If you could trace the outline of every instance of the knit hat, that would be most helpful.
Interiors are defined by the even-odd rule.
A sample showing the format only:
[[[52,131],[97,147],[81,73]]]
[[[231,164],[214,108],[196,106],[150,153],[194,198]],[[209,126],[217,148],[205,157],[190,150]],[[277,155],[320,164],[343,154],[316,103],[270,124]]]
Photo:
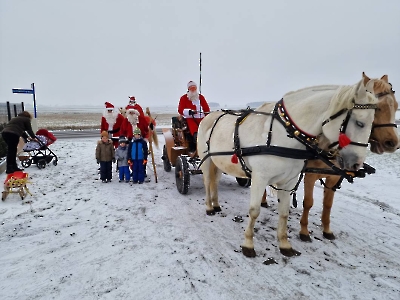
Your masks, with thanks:
[[[119,143],[127,143],[128,141],[126,137],[124,136],[120,136],[119,139]]]
[[[105,106],[107,110],[113,110],[114,109],[114,105],[109,102],[105,102]]]
[[[101,133],[101,137],[107,137],[108,139],[109,136],[107,131],[102,131]]]
[[[141,130],[137,127],[136,127],[133,133],[135,135],[141,135]]]
[[[193,81],[189,81],[187,85],[187,89],[188,88],[191,86],[196,86],[197,88],[197,84]]]

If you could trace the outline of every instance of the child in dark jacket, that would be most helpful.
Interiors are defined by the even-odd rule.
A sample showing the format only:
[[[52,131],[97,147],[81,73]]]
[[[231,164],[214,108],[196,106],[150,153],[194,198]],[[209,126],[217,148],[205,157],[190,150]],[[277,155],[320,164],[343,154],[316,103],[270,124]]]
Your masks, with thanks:
[[[101,140],[97,141],[96,154],[96,159],[100,166],[100,178],[103,183],[111,182],[112,176],[112,162],[115,162],[115,150],[112,142],[109,138],[107,130],[101,133]]]
[[[120,136],[119,139],[119,145],[115,153],[115,157],[118,163],[119,175],[119,182],[123,182],[125,177],[125,182],[129,183],[130,179],[130,172],[128,162],[128,145],[127,147],[128,140],[124,136]]]
[[[147,162],[148,150],[147,144],[141,136],[141,132],[139,128],[136,128],[133,133],[135,138],[130,142],[128,150],[128,160],[133,164],[132,169],[132,175],[133,183],[143,184],[145,175],[144,168]]]

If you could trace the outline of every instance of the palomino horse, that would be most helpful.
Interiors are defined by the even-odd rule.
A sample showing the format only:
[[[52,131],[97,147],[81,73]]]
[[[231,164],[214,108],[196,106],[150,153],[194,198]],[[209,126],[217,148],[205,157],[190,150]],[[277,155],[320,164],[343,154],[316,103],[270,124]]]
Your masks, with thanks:
[[[388,81],[388,76],[384,75],[381,79],[372,79],[374,93],[379,100],[372,127],[372,131],[369,141],[371,146],[370,149],[373,153],[381,154],[384,152],[394,152],[398,148],[399,140],[395,122],[395,113],[398,107],[392,88]],[[306,172],[304,179],[304,190],[303,213],[300,222],[301,226],[300,235],[300,239],[304,241],[311,241],[310,234],[308,230],[308,220],[309,212],[314,203],[313,194],[315,181],[319,179],[326,178],[324,189],[323,206],[321,220],[324,237],[331,240],[336,239],[330,228],[330,214],[335,191],[340,183],[341,177],[336,175],[319,174]],[[328,168],[321,160],[310,160],[307,164],[307,168]]]
[[[341,86],[334,89],[325,89],[315,92],[315,86],[286,94],[276,105],[272,113],[262,106],[255,111],[241,117],[223,112],[214,112],[205,117],[200,124],[197,138],[199,155],[202,160],[201,168],[206,192],[206,211],[209,216],[221,210],[218,201],[218,182],[223,172],[236,177],[246,177],[251,174],[252,179],[249,215],[250,219],[245,231],[242,251],[245,256],[252,257],[256,256],[253,240],[255,223],[260,211],[261,199],[266,186],[275,182],[278,188],[279,208],[279,219],[277,229],[277,235],[281,254],[289,256],[298,255],[288,240],[287,226],[290,204],[290,196],[297,189],[298,177],[304,166],[304,159],[310,151],[317,136],[323,133],[331,143],[341,141],[338,151],[340,166],[348,170],[358,170],[362,165],[366,157],[367,144],[378,99],[368,91],[372,91],[372,86],[363,79],[353,86]]]

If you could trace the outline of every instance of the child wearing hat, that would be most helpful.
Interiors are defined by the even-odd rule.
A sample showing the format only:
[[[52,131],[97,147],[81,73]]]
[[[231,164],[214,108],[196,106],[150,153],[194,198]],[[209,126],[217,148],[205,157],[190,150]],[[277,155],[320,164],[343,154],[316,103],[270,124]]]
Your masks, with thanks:
[[[128,160],[133,164],[132,169],[132,177],[133,183],[137,183],[142,184],[144,181],[145,174],[144,169],[147,162],[148,150],[147,144],[144,140],[141,135],[141,131],[138,127],[133,131],[134,137],[132,141],[130,142],[128,150]]]
[[[112,162],[115,162],[115,150],[112,142],[108,135],[108,131],[101,131],[101,140],[97,141],[96,152],[96,159],[100,166],[100,178],[103,183],[111,182],[112,176]]]
[[[124,136],[120,136],[119,139],[119,145],[115,153],[115,157],[118,163],[119,173],[119,182],[123,182],[125,180],[126,183],[129,183],[130,179],[130,172],[128,162],[128,145],[127,147],[128,142],[127,138]]]

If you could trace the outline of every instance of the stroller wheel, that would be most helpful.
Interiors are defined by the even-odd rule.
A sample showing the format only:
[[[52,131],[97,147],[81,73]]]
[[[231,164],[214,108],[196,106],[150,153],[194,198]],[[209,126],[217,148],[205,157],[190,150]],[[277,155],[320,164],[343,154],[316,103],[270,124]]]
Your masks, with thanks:
[[[32,163],[32,159],[25,159],[27,160],[22,160],[21,163],[21,165],[25,168],[31,167],[30,166]]]
[[[39,169],[42,169],[46,167],[46,160],[44,159],[40,159],[39,161],[38,159],[37,166]]]
[[[53,165],[56,166],[57,166],[57,160],[53,160]]]

